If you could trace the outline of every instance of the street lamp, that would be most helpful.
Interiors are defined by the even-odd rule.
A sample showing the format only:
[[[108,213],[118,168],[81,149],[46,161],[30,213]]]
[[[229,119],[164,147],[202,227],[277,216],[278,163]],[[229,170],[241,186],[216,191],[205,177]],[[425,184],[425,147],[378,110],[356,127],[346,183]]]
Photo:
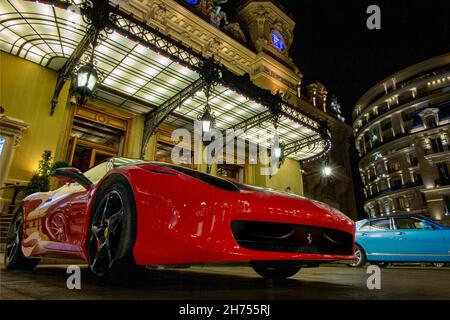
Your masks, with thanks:
[[[72,93],[77,95],[77,101],[79,105],[85,104],[88,97],[92,96],[92,95],[96,88],[98,81],[98,73],[96,69],[93,64],[94,63],[90,63],[79,68],[79,69],[75,75],[73,83]]]
[[[94,67],[90,65],[85,65],[87,66],[82,66],[78,71],[76,75],[77,86],[78,90],[83,91],[87,93],[93,92],[97,84],[98,76],[97,72]]]
[[[206,100],[205,106],[202,115],[197,119],[202,122],[202,127],[203,133],[208,133],[214,128],[215,122],[215,118],[211,110],[209,103],[211,88],[212,84],[207,84],[207,85],[204,89]]]
[[[270,154],[270,155],[274,161],[278,168],[279,168],[284,161],[285,154],[285,145],[281,140],[279,137],[278,133],[276,133],[273,139],[273,142],[271,147]]]
[[[214,119],[215,120],[210,108],[209,104],[207,103],[205,107],[202,115],[199,120],[202,122],[202,129],[204,133],[209,133],[213,127],[214,123]]]
[[[274,150],[274,154],[277,159],[280,159],[281,157],[282,152],[281,147],[280,145],[279,145],[275,147]]]
[[[77,104],[82,105],[86,103],[87,98],[92,96],[96,89],[98,82],[103,81],[104,75],[101,71],[96,68],[95,49],[98,44],[98,39],[102,37],[100,37],[100,28],[96,28],[91,45],[92,46],[90,56],[87,56],[86,59],[87,63],[81,66],[74,75],[72,84],[71,93],[77,95]]]
[[[213,141],[209,140],[205,141],[204,138],[203,134],[210,134],[215,125],[215,118],[211,110],[209,103],[210,94],[211,86],[212,85],[208,84],[204,91],[205,91],[206,103],[202,114],[198,118],[199,121],[201,121],[202,129],[202,141],[206,148],[208,148],[208,145]],[[207,162],[207,173],[211,175],[212,163]],[[211,156],[215,157],[215,150],[213,150],[213,155]]]
[[[322,174],[327,177],[331,176],[332,172],[332,168],[328,165],[325,165],[322,169]]]

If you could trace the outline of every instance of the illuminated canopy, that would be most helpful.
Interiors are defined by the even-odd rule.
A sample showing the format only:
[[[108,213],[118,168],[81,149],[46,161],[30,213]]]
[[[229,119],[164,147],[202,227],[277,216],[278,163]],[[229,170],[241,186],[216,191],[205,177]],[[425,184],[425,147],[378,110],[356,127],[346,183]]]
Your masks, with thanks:
[[[201,77],[201,56],[167,38],[124,13],[118,15],[110,34],[95,48],[95,57],[98,69],[105,75],[97,97],[118,106],[141,113],[148,113],[157,109],[167,101],[191,85]],[[0,46],[1,50],[36,63],[59,72],[82,40],[88,27],[77,8],[82,1],[61,2],[57,1],[36,2],[15,0],[0,1]],[[273,127],[270,117],[257,117],[268,113],[269,103],[261,100],[258,94],[248,94],[242,86],[243,80],[236,76],[236,81],[222,79],[212,90],[209,103],[216,118],[216,127],[222,130],[239,125],[253,119],[261,119],[257,125],[248,130],[248,137],[254,141],[260,127]],[[330,145],[329,135],[321,122],[282,101],[278,131],[281,140],[286,146],[288,156],[297,160],[307,160],[320,156],[329,151]],[[184,125],[197,119],[205,106],[206,99],[203,90],[199,90],[181,104],[163,121],[176,126]],[[83,62],[87,53],[80,58]]]

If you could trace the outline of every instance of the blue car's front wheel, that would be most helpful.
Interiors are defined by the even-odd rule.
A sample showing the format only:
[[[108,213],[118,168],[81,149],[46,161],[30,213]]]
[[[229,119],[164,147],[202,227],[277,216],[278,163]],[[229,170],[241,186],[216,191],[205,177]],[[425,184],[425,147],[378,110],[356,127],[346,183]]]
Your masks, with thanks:
[[[365,253],[363,249],[357,244],[356,243],[355,254],[355,261],[352,263],[348,265],[351,267],[355,267],[355,268],[359,267],[363,267],[367,262],[366,254]]]

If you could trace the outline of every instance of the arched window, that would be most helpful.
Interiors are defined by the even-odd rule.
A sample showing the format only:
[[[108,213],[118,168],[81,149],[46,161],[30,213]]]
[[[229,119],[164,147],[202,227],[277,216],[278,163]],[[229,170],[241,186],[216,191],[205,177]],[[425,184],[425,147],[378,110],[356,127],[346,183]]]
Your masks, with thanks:
[[[426,124],[427,128],[432,128],[437,127],[437,123],[436,118],[433,114],[432,116],[428,116],[426,119]]]

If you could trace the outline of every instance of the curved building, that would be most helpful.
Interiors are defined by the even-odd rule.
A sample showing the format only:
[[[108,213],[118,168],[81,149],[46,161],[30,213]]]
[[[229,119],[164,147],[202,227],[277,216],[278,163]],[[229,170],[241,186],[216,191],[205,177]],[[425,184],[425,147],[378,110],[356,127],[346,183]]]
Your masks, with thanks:
[[[450,218],[450,52],[416,64],[391,75],[368,90],[358,101],[353,112],[355,143],[360,156],[359,163],[360,174],[363,182],[365,199],[364,208],[367,214],[373,217],[383,215],[405,213],[418,213],[436,220],[446,220]]]

